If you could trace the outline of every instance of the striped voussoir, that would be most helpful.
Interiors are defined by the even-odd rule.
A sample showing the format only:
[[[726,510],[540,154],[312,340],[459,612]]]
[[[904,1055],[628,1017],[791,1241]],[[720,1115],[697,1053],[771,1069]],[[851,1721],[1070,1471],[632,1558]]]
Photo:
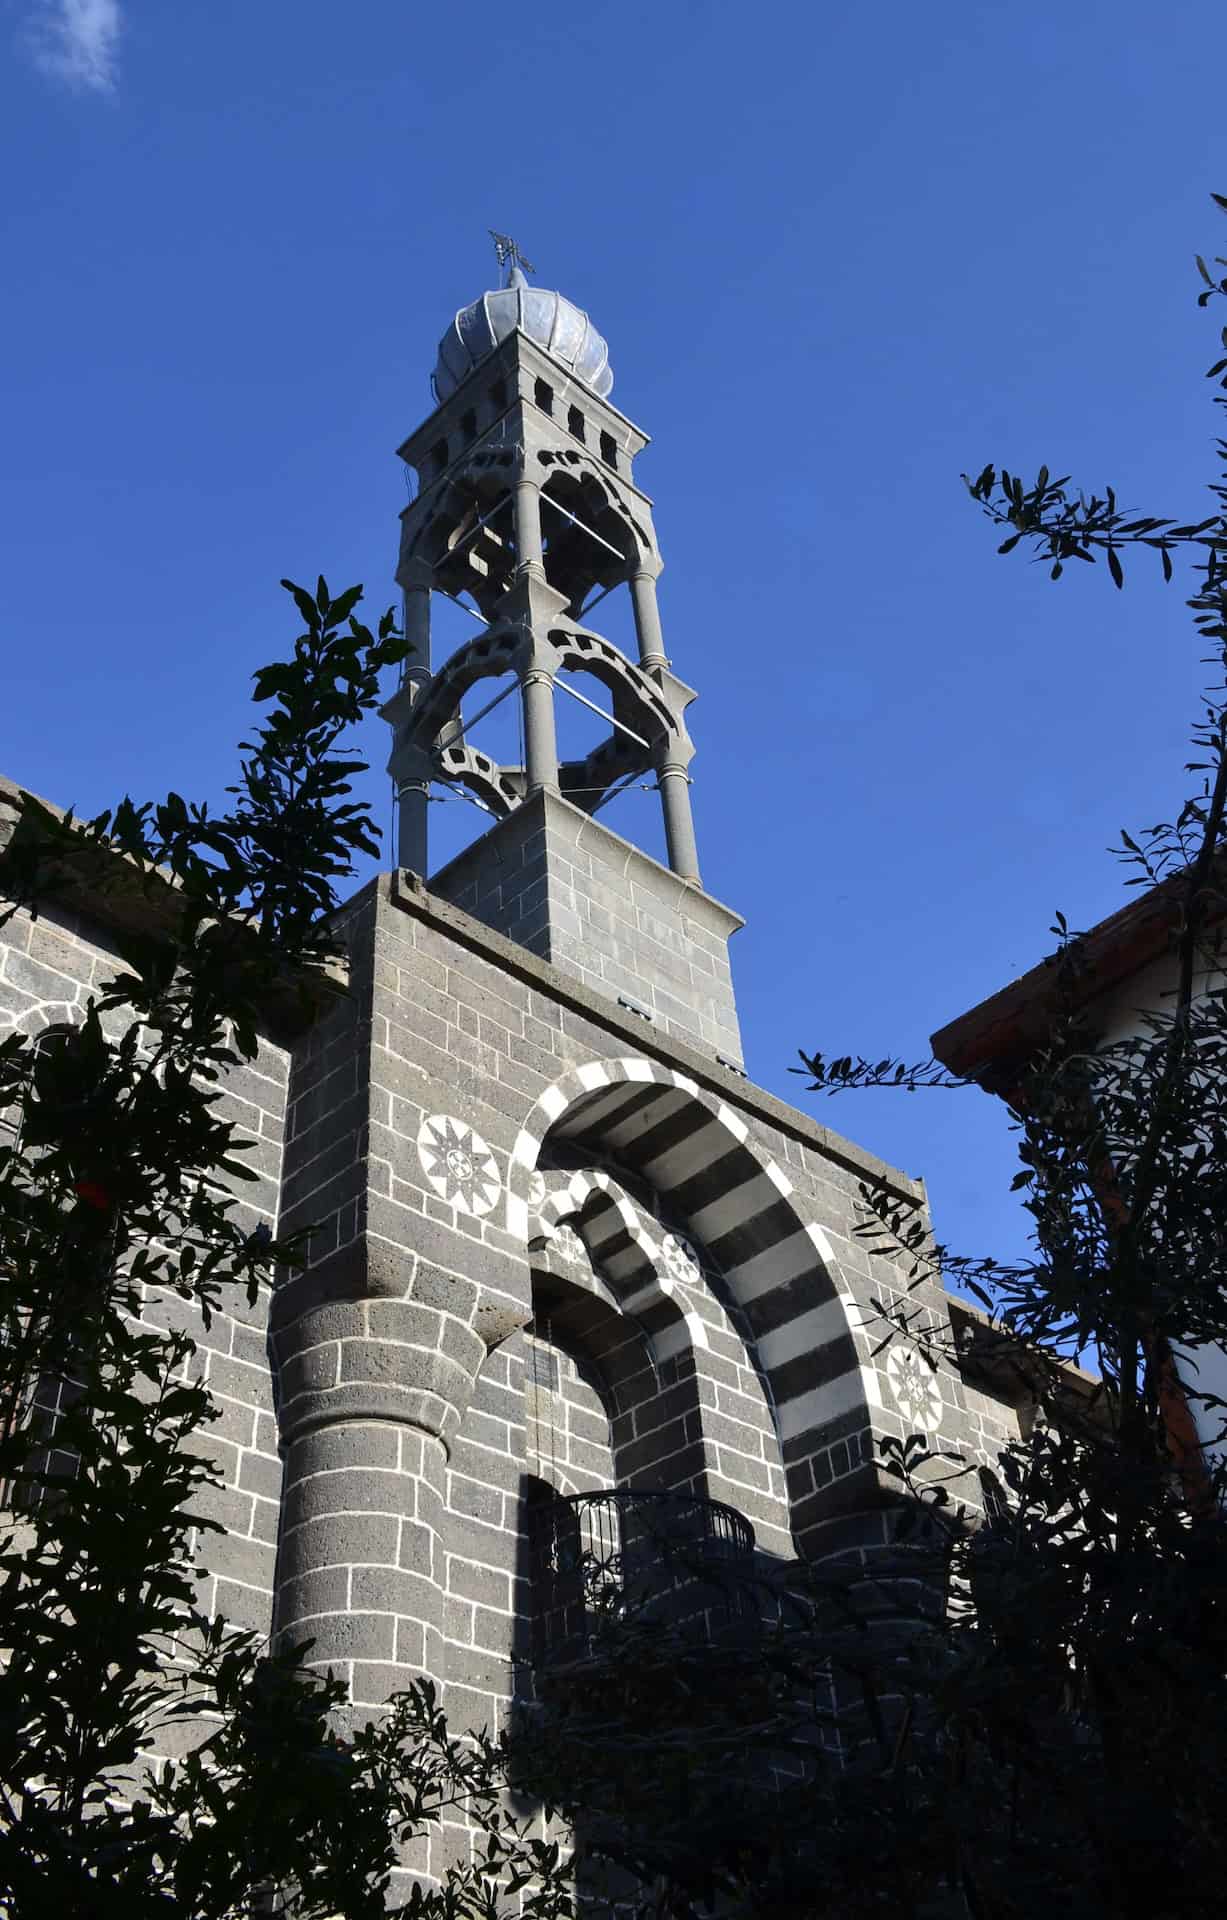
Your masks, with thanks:
[[[637,1320],[649,1338],[656,1362],[662,1362],[688,1347],[708,1347],[708,1332],[683,1286],[668,1270],[657,1227],[607,1171],[595,1169],[574,1173],[563,1186],[553,1188],[530,1214],[529,1246],[549,1245],[561,1225],[570,1225],[582,1241],[594,1268],[609,1285],[621,1310]]]
[[[781,1441],[787,1442],[879,1401],[874,1375],[859,1363],[852,1332],[860,1318],[821,1227],[804,1219],[804,1205],[779,1167],[753,1143],[747,1125],[721,1101],[710,1100],[693,1080],[661,1063],[634,1056],[588,1063],[564,1075],[542,1095],[516,1140],[510,1169],[507,1228],[528,1242],[530,1184],[547,1134],[624,1169],[659,1193],[670,1216],[682,1220],[710,1257],[745,1316],[777,1413]],[[621,1256],[630,1264],[643,1252],[622,1215],[629,1244]],[[582,1176],[597,1187],[598,1174]]]

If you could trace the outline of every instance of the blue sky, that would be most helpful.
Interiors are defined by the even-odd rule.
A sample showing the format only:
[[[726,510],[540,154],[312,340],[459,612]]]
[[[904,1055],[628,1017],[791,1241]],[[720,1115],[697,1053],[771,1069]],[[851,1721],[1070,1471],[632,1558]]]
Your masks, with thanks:
[[[694,800],[706,883],[749,921],[732,949],[751,1074],[803,1106],[795,1049],[923,1053],[930,1032],[1041,956],[1055,907],[1085,925],[1122,903],[1122,875],[1104,852],[1120,826],[1167,817],[1177,804],[1200,667],[1180,588],[1139,567],[1123,596],[1089,569],[1053,588],[1037,568],[999,558],[958,477],[991,459],[1027,473],[1044,461],[1154,513],[1203,513],[1215,424],[1204,379],[1218,331],[1194,306],[1193,251],[1227,251],[1209,191],[1227,191],[1222,5],[1036,0],[1027,9],[626,0],[563,10],[323,0],[9,0],[0,10],[6,304],[2,771],[52,798],[96,811],[124,791],[216,796],[232,769],[252,670],[292,637],[278,577],[365,582],[373,610],[389,602],[404,485],[393,448],[427,411],[435,343],[454,310],[493,282],[487,227],[507,230],[610,338],[617,403],[655,438],[637,468],[658,509],[665,636],[678,671],[698,687]],[[976,1094],[811,1102],[811,1111],[929,1182],[939,1233],[969,1251],[1012,1253],[1021,1239],[1003,1114]],[[648,830],[634,795],[605,817],[631,836]],[[484,823],[440,805],[441,845]]]

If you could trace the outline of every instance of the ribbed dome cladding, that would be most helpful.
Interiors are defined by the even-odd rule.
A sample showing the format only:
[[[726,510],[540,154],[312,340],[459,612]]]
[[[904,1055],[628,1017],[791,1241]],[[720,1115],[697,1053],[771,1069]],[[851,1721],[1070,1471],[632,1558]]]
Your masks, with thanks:
[[[488,292],[458,313],[441,342],[434,378],[436,397],[442,402],[493,348],[518,328],[568,368],[601,398],[608,394],[614,382],[606,343],[583,312],[558,292],[524,284]]]

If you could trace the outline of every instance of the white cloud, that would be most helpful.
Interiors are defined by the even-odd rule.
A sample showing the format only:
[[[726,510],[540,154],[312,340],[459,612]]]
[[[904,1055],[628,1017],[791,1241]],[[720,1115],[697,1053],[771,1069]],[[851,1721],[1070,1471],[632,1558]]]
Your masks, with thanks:
[[[117,53],[122,24],[119,0],[41,0],[27,24],[28,44],[36,65],[44,72],[81,92],[112,93],[117,82]]]

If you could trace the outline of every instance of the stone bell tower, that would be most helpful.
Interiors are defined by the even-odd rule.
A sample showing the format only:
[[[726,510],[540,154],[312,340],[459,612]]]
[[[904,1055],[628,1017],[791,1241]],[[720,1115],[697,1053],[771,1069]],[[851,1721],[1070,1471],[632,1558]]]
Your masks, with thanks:
[[[655,600],[661,563],[650,503],[634,476],[646,438],[612,403],[607,347],[579,308],[518,273],[458,313],[441,345],[432,413],[399,449],[421,484],[403,515],[398,573],[413,653],[388,707],[400,819],[397,867],[370,880],[334,917],[348,988],[315,1017],[270,1008],[257,1059],[231,1070],[221,1091],[249,1152],[244,1221],[307,1235],[305,1262],[272,1291],[192,1325],[218,1417],[209,1442],[219,1473],[199,1554],[205,1608],[314,1646],[311,1658],[342,1676],[360,1722],[422,1673],[440,1682],[453,1729],[500,1726],[528,1661],[567,1667],[560,1621],[585,1632],[587,1594],[559,1585],[583,1566],[624,1594],[634,1557],[652,1593],[668,1597],[672,1543],[786,1579],[793,1561],[865,1561],[888,1549],[897,1488],[883,1469],[882,1446],[914,1431],[986,1465],[1019,1426],[1018,1388],[979,1347],[975,1314],[890,1259],[870,1260],[860,1228],[866,1183],[925,1227],[924,1186],[751,1083],[743,1069],[726,943],[741,922],[702,887],[690,807],[689,687],[671,671]],[[35,920],[22,911],[0,925],[0,1034],[79,1020],[132,924],[129,890],[84,886]],[[430,872],[426,826],[433,786],[467,789],[495,819],[459,856]],[[648,781],[660,799],[667,864],[612,831],[603,808],[623,783]],[[554,710],[573,694],[601,710],[608,734],[583,760],[559,760]],[[474,743],[483,710],[505,697],[522,706],[524,764],[500,765]],[[445,596],[467,607],[474,635],[446,660],[431,660],[430,609]],[[934,1366],[921,1343],[882,1328],[892,1301],[928,1329],[954,1329],[958,1357]],[[472,1838],[460,1822],[437,1829],[404,1869],[440,1874]],[[591,624],[616,593],[630,597],[638,659],[630,659]],[[0,779],[0,887],[23,796]],[[180,1328],[185,1303],[150,1289],[149,1323]],[[541,1557],[541,1515],[577,1551]]]
[[[941,1288],[912,1289],[889,1262],[871,1263],[857,1230],[864,1181],[924,1218],[924,1187],[750,1083],[743,1072],[726,943],[740,921],[702,888],[690,813],[689,687],[670,668],[655,602],[660,559],[650,504],[633,474],[646,437],[611,404],[607,350],[582,311],[518,274],[458,313],[441,346],[433,412],[399,449],[421,482],[403,516],[399,570],[413,652],[388,708],[400,818],[399,864],[351,899],[336,921],[348,953],[348,996],[291,1046],[277,1215],[282,1231],[311,1228],[308,1264],[272,1296],[268,1328],[283,1480],[278,1511],[274,1622],[344,1676],[360,1716],[424,1671],[441,1682],[454,1727],[499,1725],[527,1660],[547,1657],[584,1596],[557,1593],[534,1546],[543,1512],[584,1547],[570,1559],[616,1581],[641,1547],[668,1588],[667,1543],[709,1544],[779,1575],[793,1559],[872,1554],[886,1545],[894,1486],[881,1467],[881,1442],[918,1428],[990,1460],[1016,1416],[970,1369],[934,1371],[910,1341],[883,1342],[879,1302],[892,1290],[937,1327],[951,1316]],[[431,873],[426,823],[434,786],[464,786],[495,819],[465,850]],[[668,865],[608,828],[601,807],[623,782],[647,777],[662,805]],[[554,710],[581,673],[598,681],[608,736],[582,760],[559,760]],[[470,737],[499,698],[521,702],[524,764],[500,765]],[[475,632],[449,659],[431,660],[430,609],[444,595],[468,607]],[[633,661],[591,626],[601,601],[629,594],[639,657]],[[467,1834],[437,1833],[418,1865],[438,1873]]]
[[[479,843],[430,879],[431,890],[669,1032],[697,1040],[727,1063],[740,1066],[740,1044],[727,959],[727,937],[743,923],[702,889],[690,800],[691,742],[684,717],[696,693],[672,671],[662,634],[655,587],[662,565],[649,499],[635,483],[634,462],[648,440],[608,399],[613,382],[605,341],[562,294],[529,286],[517,264],[507,283],[459,312],[442,342],[433,383],[438,406],[398,451],[419,478],[416,497],[404,512],[398,574],[412,649],[400,690],[384,710],[396,733],[390,766],[399,799],[399,865],[426,877],[430,787],[439,781],[465,787],[499,822]],[[659,794],[669,866],[667,870],[594,818],[625,784],[647,775]],[[556,741],[555,702],[569,697],[596,706],[570,683],[577,673],[593,677],[608,694],[608,736],[582,760],[560,761]],[[523,766],[496,765],[469,737],[488,710],[512,694],[522,703]],[[431,603],[438,594],[467,606],[481,629],[432,671]],[[630,595],[639,657],[633,662],[589,623],[599,604],[618,594]],[[464,721],[460,703],[479,682],[511,675],[511,683]]]

